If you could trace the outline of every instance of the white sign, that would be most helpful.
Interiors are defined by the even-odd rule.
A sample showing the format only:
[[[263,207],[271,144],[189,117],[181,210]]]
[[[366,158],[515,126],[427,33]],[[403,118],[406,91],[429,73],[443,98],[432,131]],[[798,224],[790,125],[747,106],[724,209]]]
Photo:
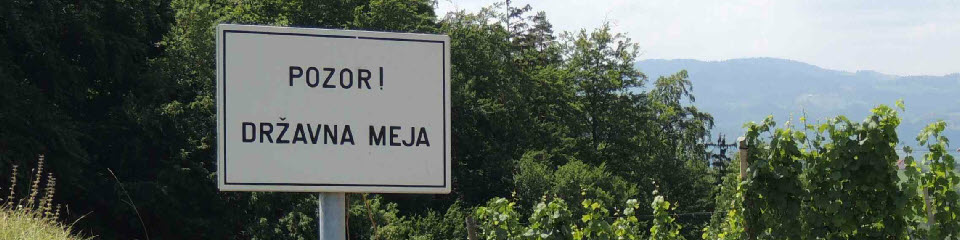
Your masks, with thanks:
[[[449,36],[436,35],[232,25],[218,25],[217,32],[218,187],[224,191],[368,192],[411,193],[449,193],[451,188],[450,133],[450,49]]]

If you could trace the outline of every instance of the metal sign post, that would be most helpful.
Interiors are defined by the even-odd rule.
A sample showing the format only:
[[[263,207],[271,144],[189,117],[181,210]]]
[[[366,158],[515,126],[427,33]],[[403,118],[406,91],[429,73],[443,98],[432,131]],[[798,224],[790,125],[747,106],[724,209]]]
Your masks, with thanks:
[[[319,193],[318,200],[318,235],[320,240],[346,240],[346,230],[345,226],[346,210],[345,193],[339,192],[341,193]]]

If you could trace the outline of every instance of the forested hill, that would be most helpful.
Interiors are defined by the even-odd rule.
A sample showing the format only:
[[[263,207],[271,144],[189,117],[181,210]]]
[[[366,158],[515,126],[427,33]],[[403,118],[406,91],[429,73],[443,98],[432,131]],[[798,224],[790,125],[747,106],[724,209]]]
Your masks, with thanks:
[[[891,105],[898,99],[903,99],[906,105],[903,122],[898,132],[901,141],[910,145],[916,145],[915,136],[925,125],[937,120],[944,120],[948,123],[945,133],[949,139],[960,139],[960,73],[941,76],[900,76],[884,74],[873,71],[848,72],[826,69],[798,61],[772,58],[749,58],[720,61],[646,59],[637,63],[638,69],[652,79],[672,74],[681,69],[687,70],[693,83],[697,107],[714,115],[716,125],[713,134],[724,133],[731,139],[742,134],[742,126],[745,122],[762,120],[767,115],[774,115],[778,123],[782,124],[792,115],[795,121],[805,111],[808,119],[821,121],[830,116],[844,115],[855,121],[861,121],[877,103]]]

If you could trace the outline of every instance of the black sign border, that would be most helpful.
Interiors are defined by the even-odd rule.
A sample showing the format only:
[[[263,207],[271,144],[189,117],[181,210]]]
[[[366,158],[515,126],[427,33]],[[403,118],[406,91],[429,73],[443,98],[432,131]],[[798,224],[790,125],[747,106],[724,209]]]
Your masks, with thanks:
[[[223,161],[223,184],[234,186],[316,186],[321,187],[325,186],[344,187],[374,187],[397,188],[446,188],[448,183],[447,178],[447,117],[446,109],[447,99],[446,93],[447,89],[446,83],[447,55],[446,41],[434,40],[372,37],[328,34],[293,33],[271,32],[245,30],[221,30],[222,37],[220,42],[222,46],[222,56],[221,60],[222,72],[221,78],[223,89],[223,97],[222,101],[223,113],[223,125],[221,130],[223,131],[222,147]],[[442,62],[442,90],[443,106],[442,108],[443,126],[443,185],[411,185],[389,184],[344,184],[322,183],[273,183],[239,182],[229,182],[227,176],[227,159],[226,152],[227,131],[226,106],[227,102],[226,79],[226,57],[227,33],[241,33],[252,34],[275,35],[300,36],[330,38],[348,38],[372,40],[396,41],[440,43],[442,52],[441,60]]]

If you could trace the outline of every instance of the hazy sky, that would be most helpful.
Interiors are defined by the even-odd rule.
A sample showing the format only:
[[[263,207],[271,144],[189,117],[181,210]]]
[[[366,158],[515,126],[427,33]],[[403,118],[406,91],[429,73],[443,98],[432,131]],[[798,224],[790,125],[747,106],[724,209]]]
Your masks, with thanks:
[[[930,1],[780,1],[748,0],[643,1],[639,0],[517,0],[513,3],[518,6],[529,4],[537,11],[545,11],[556,32],[596,28],[606,21],[611,22],[615,30],[626,33],[641,46],[642,58],[718,60],[748,57],[774,57],[798,60],[826,68],[849,71],[870,70],[899,75],[941,75],[960,72],[960,0]],[[498,0],[438,0],[438,15],[457,9],[476,11]]]

